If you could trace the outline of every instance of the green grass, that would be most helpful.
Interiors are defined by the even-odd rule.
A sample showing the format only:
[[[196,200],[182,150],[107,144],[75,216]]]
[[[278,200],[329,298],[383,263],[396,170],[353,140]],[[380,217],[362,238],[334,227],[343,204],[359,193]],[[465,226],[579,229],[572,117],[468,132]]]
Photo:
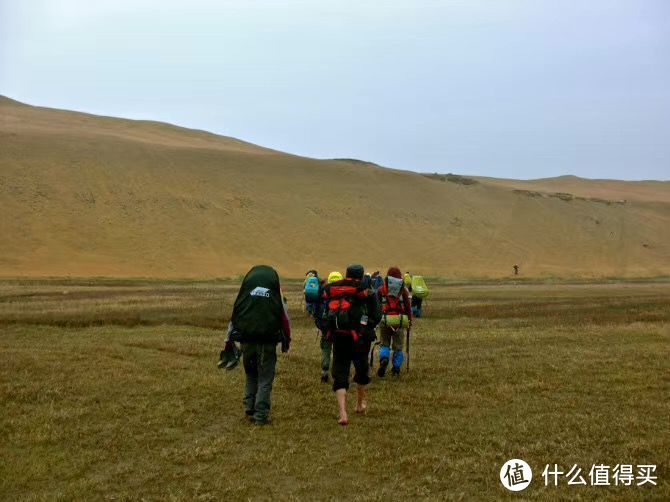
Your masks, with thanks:
[[[337,427],[335,401],[329,387],[319,383],[319,351],[315,330],[301,313],[298,286],[287,287],[295,333],[291,353],[279,357],[271,425],[259,429],[244,420],[241,401],[243,370],[218,371],[215,364],[235,291],[232,284],[90,284],[67,287],[47,282],[39,284],[0,283],[0,498],[9,500],[136,499],[230,500],[251,499],[461,499],[670,499],[670,284],[435,286],[426,305],[426,317],[417,322],[412,343],[411,370],[398,381],[374,379],[369,389],[369,413],[364,418],[351,413],[348,428]],[[587,471],[593,463],[657,464],[658,487],[544,487],[541,474],[544,465],[556,463],[567,469],[575,463]],[[502,488],[497,475],[503,462],[518,456],[532,466],[535,480],[527,490],[515,495]]]

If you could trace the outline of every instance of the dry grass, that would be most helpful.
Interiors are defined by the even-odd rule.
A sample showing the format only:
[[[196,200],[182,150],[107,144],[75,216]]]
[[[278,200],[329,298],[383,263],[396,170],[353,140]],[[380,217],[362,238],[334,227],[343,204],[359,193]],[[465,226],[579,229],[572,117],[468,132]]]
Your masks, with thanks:
[[[225,317],[231,309],[238,286],[222,283],[186,285],[176,283],[164,285],[158,283],[142,285],[96,286],[59,284],[31,285],[28,281],[26,285],[0,284],[0,325],[23,324],[36,324],[69,327],[81,327],[99,325],[122,325],[126,326],[172,324],[217,328],[225,327]]]
[[[62,283],[1,286],[0,369],[0,451],[0,498],[13,500],[132,499],[234,500],[247,499],[321,499],[404,500],[415,497],[464,500],[510,498],[498,481],[498,469],[507,458],[520,457],[531,463],[537,481],[522,494],[525,498],[594,499],[669,499],[670,405],[670,313],[668,284],[600,286],[435,287],[426,307],[426,317],[417,322],[412,349],[412,370],[398,381],[374,379],[370,387],[370,411],[367,417],[354,416],[348,429],[336,426],[334,399],[329,389],[318,382],[319,362],[315,331],[301,313],[298,287],[288,286],[296,335],[291,353],[279,358],[271,426],[256,429],[244,420],[241,403],[243,371],[221,372],[214,366],[223,335],[213,327],[225,325],[235,288],[225,284],[154,284],[115,286],[70,286],[64,296]],[[635,488],[572,487],[546,488],[539,482],[544,464],[563,464],[657,463],[660,486]]]

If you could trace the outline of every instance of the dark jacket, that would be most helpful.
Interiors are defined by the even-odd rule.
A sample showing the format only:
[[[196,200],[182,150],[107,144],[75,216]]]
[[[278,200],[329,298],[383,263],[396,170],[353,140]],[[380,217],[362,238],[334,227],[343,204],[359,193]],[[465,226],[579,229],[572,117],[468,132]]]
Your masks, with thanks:
[[[244,278],[234,305],[231,321],[234,330],[238,335],[240,341],[244,343],[279,343],[283,338],[288,344],[291,335],[288,317],[282,299],[278,274],[273,268],[265,265],[259,265],[253,267]]]

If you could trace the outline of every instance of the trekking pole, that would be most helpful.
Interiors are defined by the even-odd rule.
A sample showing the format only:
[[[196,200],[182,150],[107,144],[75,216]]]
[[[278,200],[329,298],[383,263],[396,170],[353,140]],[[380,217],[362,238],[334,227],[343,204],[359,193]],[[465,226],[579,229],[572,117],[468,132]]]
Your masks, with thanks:
[[[380,343],[379,341],[375,341],[375,342],[371,344],[370,354],[369,361],[369,367],[372,368],[374,367],[374,352],[375,346],[379,345]]]
[[[408,327],[406,331],[406,340],[407,352],[406,367],[406,371],[409,372],[410,368],[410,328]]]

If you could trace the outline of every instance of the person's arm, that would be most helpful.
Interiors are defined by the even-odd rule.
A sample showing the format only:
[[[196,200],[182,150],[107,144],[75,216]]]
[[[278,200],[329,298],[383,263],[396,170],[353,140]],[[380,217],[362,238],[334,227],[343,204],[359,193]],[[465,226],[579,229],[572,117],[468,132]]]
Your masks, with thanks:
[[[236,328],[231,320],[228,325],[225,341],[226,346],[232,346],[233,343],[242,341],[242,333]]]
[[[224,349],[232,348],[233,344],[233,341],[231,340],[231,336],[233,332],[234,328],[233,327],[232,321],[230,321],[227,329],[226,336],[224,340]]]
[[[282,300],[281,323],[282,327],[282,331],[286,341],[289,345],[291,340],[291,335],[290,320],[288,314],[287,304]]]
[[[323,319],[326,306],[326,300],[324,290],[325,292],[324,285],[319,288],[318,298],[315,304],[313,319],[316,327],[320,330],[323,328]]]
[[[372,329],[378,325],[382,318],[381,307],[381,303],[379,298],[379,294],[370,289],[368,295],[367,305],[369,322],[372,321],[371,325]]]
[[[281,319],[282,325],[282,330],[287,341],[290,343],[291,339],[291,334],[290,321],[288,315],[288,313],[284,310],[283,310]]]

